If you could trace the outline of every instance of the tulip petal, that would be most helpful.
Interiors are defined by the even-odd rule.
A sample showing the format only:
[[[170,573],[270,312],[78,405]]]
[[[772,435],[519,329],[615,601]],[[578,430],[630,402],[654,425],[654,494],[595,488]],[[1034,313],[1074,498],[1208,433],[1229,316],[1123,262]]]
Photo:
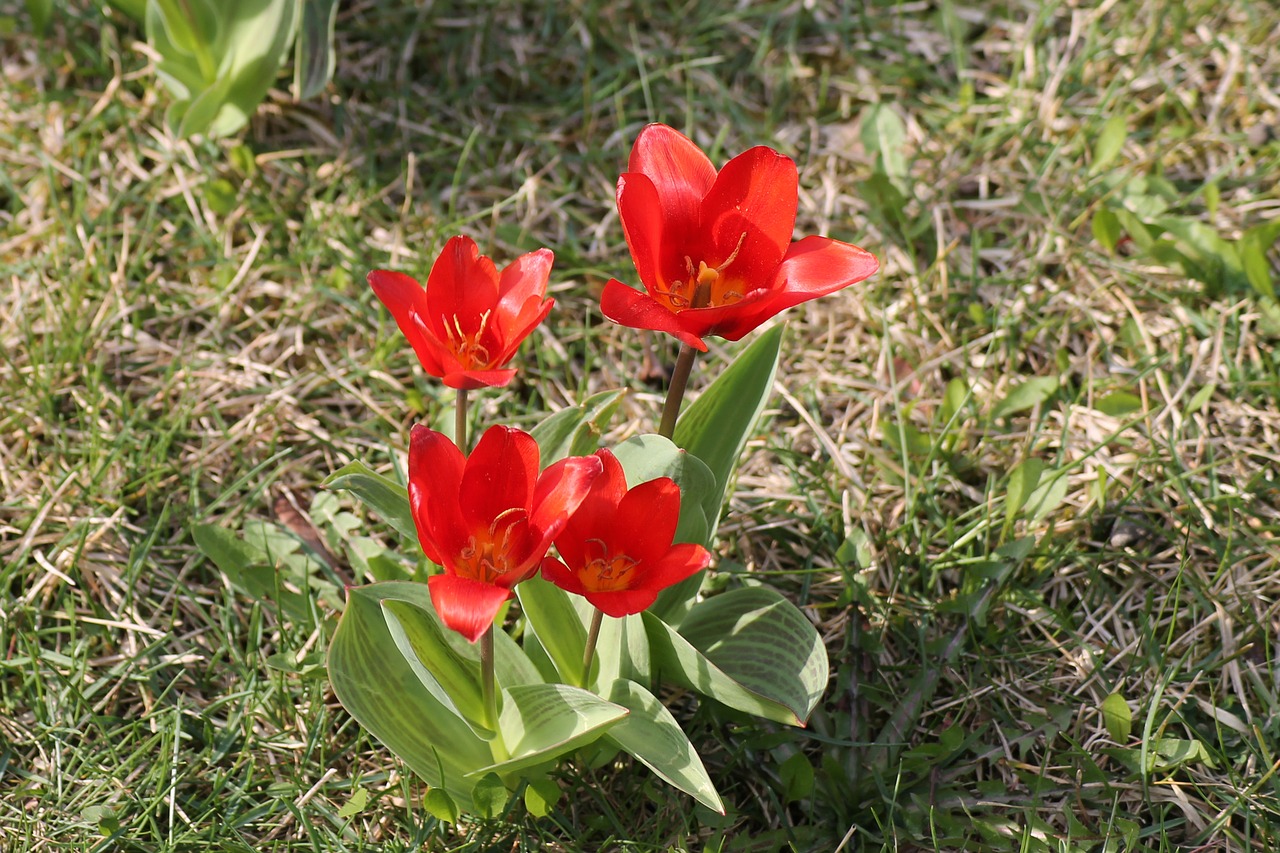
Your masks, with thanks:
[[[458,494],[462,514],[473,529],[488,529],[502,513],[513,508],[530,511],[539,464],[539,451],[536,441],[527,433],[502,425],[495,425],[486,430],[468,458]]]
[[[608,616],[618,618],[640,612],[651,606],[657,598],[659,590],[644,588],[642,589],[629,589],[605,592],[588,592],[584,595],[590,603]]]
[[[493,309],[498,299],[498,273],[492,260],[479,254],[478,246],[470,237],[456,236],[449,239],[431,269],[427,284],[427,310],[426,323],[439,337],[448,338],[455,322],[467,331],[474,331],[479,325],[481,315]]]
[[[408,491],[411,511],[423,550],[428,559],[440,565],[447,565],[444,556],[458,552],[467,536],[458,508],[458,495],[465,464],[464,456],[454,443],[441,433],[420,424],[411,429],[408,468]]]
[[[525,338],[546,319],[554,305],[554,300],[550,299],[543,300],[538,295],[530,297],[518,311],[518,314],[503,322],[499,329],[503,339],[503,346],[501,357],[494,362],[498,365],[506,364],[514,355]]]
[[[585,595],[587,591],[577,572],[570,569],[560,560],[549,556],[541,563],[541,573],[543,578],[565,591],[577,595]]]
[[[798,173],[793,160],[763,146],[750,149],[729,161],[720,172],[712,188],[701,205],[700,232],[709,238],[710,244],[700,257],[710,266],[721,266],[732,257],[733,261],[725,268],[724,276],[742,282],[736,287],[743,293],[768,285],[791,243],[798,203]]]
[[[399,329],[409,342],[425,371],[432,376],[441,376],[444,371],[440,348],[432,330],[426,325],[427,313],[427,296],[421,285],[409,275],[395,271],[378,269],[371,271],[367,277],[367,281],[379,299],[392,315]]]
[[[682,318],[691,312],[674,313],[646,293],[638,291],[612,278],[604,287],[600,304],[602,313],[610,320],[624,326],[668,333],[674,336],[683,343],[703,352],[707,351],[707,346],[696,333],[686,330]]]
[[[674,128],[660,124],[650,124],[641,131],[634,144],[629,159],[628,172],[646,175],[652,181],[662,208],[662,215],[672,233],[678,235],[696,225],[702,200],[716,181],[716,169],[698,146]]]
[[[456,369],[446,372],[440,377],[443,383],[449,387],[462,390],[472,390],[485,387],[502,387],[510,383],[517,373],[516,368],[495,370],[472,370]]]
[[[716,328],[716,333],[729,340],[738,340],[764,322],[787,308],[828,294],[866,279],[877,271],[879,264],[875,256],[859,247],[824,237],[810,236],[792,244],[777,272],[775,282],[765,297],[737,315],[728,319]]]
[[[669,289],[670,283],[679,277],[683,260],[683,246],[667,245],[666,236],[670,232],[675,240],[692,232],[697,220],[680,224],[667,218],[653,182],[646,174],[626,173],[619,177],[616,192],[616,199],[625,238],[641,282],[649,291]]]
[[[469,578],[446,573],[429,577],[427,581],[433,605],[445,625],[464,636],[470,642],[475,643],[492,624],[503,603],[511,597],[510,590]]]
[[[606,449],[598,451],[596,455],[602,461],[602,473],[593,482],[588,494],[571,516],[561,532],[555,537],[557,550],[569,565],[582,567],[590,558],[586,553],[586,541],[592,539],[609,537],[606,544],[613,539],[609,534],[614,530],[613,519],[619,503],[627,492],[626,477],[621,464],[611,452]]]
[[[540,301],[531,303],[538,306],[545,296],[550,274],[554,261],[554,255],[551,250],[544,248],[518,257],[502,271],[499,278],[498,316],[514,320],[525,312],[534,298]]]
[[[623,554],[643,564],[662,557],[670,549],[677,526],[680,507],[680,491],[676,483],[668,477],[661,477],[640,484],[629,490],[618,504],[613,517],[611,535],[608,539],[612,551]]]
[[[585,457],[569,457],[552,464],[538,477],[530,521],[531,526],[542,533],[544,540],[543,548],[549,547],[551,540],[561,532],[571,516],[579,507],[589,493],[593,483],[601,474],[603,467],[601,460],[595,456]]]
[[[684,580],[709,565],[711,557],[710,553],[701,545],[693,543],[680,543],[671,547],[663,557],[649,566],[643,585],[658,592]]]

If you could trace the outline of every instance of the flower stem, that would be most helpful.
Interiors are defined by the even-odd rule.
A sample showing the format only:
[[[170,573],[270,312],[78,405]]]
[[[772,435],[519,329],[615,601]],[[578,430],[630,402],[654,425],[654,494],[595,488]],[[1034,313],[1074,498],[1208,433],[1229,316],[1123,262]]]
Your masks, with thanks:
[[[480,638],[481,686],[485,717],[485,724],[496,731],[498,727],[498,716],[496,702],[494,668],[494,644],[493,633],[494,629],[491,624]]]
[[[694,360],[698,351],[687,344],[682,344],[673,372],[663,411],[659,434],[667,438],[672,438]]]
[[[458,389],[456,397],[455,420],[455,444],[465,455],[467,452],[467,416],[468,394],[467,389]]]
[[[583,673],[581,686],[585,687],[590,679],[590,670],[604,614],[602,610],[596,609],[590,626],[583,657]]]

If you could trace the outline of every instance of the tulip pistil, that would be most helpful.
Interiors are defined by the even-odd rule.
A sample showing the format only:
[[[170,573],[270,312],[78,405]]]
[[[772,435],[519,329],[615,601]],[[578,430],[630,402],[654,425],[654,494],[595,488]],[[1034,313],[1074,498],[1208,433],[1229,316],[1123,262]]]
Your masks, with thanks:
[[[442,317],[442,322],[448,341],[460,363],[464,369],[485,369],[491,365],[492,358],[489,350],[481,341],[487,326],[492,310],[481,313],[478,326],[474,332],[468,333],[463,330],[458,316],[454,314],[451,324],[448,318]]]

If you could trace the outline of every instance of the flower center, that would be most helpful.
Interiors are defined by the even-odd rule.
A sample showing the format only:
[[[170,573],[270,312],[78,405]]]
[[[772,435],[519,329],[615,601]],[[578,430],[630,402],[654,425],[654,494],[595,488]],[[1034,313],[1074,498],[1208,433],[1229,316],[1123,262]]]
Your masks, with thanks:
[[[478,327],[472,332],[465,332],[457,315],[452,316],[452,322],[446,317],[441,318],[449,345],[463,369],[478,369],[490,367],[492,358],[489,349],[482,341],[492,310],[480,314]]]
[[[490,524],[487,531],[480,531],[471,535],[459,554],[460,574],[485,583],[493,584],[514,568],[514,560],[511,552],[513,533],[517,525],[525,519],[525,509],[516,507],[505,510]]]
[[[724,275],[724,271],[736,260],[748,234],[743,231],[733,252],[721,263],[713,267],[704,260],[698,262],[696,267],[691,256],[685,255],[686,272],[684,278],[672,282],[668,290],[656,289],[653,294],[663,299],[671,310],[677,312],[690,308],[721,307],[739,302],[745,296],[740,283]]]
[[[598,539],[587,540],[600,548],[601,555],[590,560],[583,568],[579,574],[588,589],[599,592],[609,592],[627,589],[630,585],[630,576],[640,563],[624,554],[609,554],[605,543]]]

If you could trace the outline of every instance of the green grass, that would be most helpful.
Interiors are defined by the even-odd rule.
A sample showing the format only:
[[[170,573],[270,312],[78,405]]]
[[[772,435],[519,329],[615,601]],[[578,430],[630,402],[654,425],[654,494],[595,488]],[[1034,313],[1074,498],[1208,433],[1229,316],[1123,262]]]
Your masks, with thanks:
[[[687,3],[487,3],[446,9],[384,2],[342,6],[337,75],[326,100],[298,105],[273,96],[239,140],[173,140],[162,128],[164,100],[137,32],[85,2],[58,11],[47,39],[30,37],[22,3],[0,5],[0,710],[0,847],[6,850],[837,850],[1078,850],[1273,849],[1280,846],[1280,481],[1280,312],[1274,299],[1212,267],[1192,237],[1109,247],[1093,233],[1100,210],[1129,209],[1143,223],[1201,224],[1227,242],[1278,216],[1280,17],[1270,3],[1005,3]],[[450,396],[417,376],[411,354],[362,281],[375,265],[424,273],[446,236],[465,231],[501,261],[543,244],[556,250],[557,318],[526,351],[522,380],[478,399],[479,417],[529,423],[596,390],[631,385],[618,433],[655,422],[662,389],[638,382],[644,355],[634,334],[602,322],[595,299],[608,276],[633,280],[612,191],[637,129],[656,119],[690,132],[717,160],[765,143],[797,158],[803,187],[798,231],[854,240],[882,257],[883,271],[864,286],[794,310],[768,427],[751,446],[720,535],[721,581],[761,575],[807,608],[829,645],[832,685],[807,730],[779,730],[671,697],[730,809],[719,818],[631,765],[572,774],[554,814],[440,827],[420,806],[424,788],[342,711],[323,678],[268,667],[272,654],[319,661],[328,604],[293,613],[235,590],[193,547],[191,525],[263,520],[283,493],[310,504],[326,475],[354,457],[384,469],[398,463],[411,422],[448,420]],[[1132,711],[1130,731],[1109,731],[1099,707],[1116,692]],[[1108,118],[1123,117],[1124,143],[1099,167]],[[1008,511],[1036,459],[1044,492]],[[388,535],[364,516],[356,535]],[[872,129],[876,102],[896,116]]]

